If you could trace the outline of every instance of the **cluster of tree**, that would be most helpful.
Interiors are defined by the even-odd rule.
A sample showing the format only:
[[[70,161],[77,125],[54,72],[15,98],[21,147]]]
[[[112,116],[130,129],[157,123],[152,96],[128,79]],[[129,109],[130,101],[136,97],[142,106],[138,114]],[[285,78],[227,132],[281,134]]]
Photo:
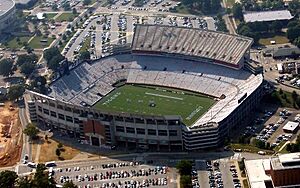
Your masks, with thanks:
[[[47,93],[47,90],[46,85],[47,81],[45,77],[43,76],[38,76],[34,78],[33,78],[29,86],[29,88],[30,90],[45,94]]]
[[[38,136],[39,130],[34,124],[30,123],[29,123],[23,131],[23,133],[30,137],[31,140],[36,139]]]
[[[135,0],[133,4],[133,6],[140,7],[142,7],[143,6],[145,1],[143,0]]]
[[[291,42],[295,44],[296,46],[300,47],[300,22],[299,24],[298,20],[294,20],[294,21],[289,22],[287,26],[288,26],[287,33],[287,37],[290,41]]]
[[[34,175],[32,178],[26,177],[28,176],[22,177],[18,177],[17,173],[12,171],[8,171],[8,170],[0,172],[0,187],[3,188],[54,188],[56,187],[56,183],[52,177],[50,178],[48,177],[48,173],[46,172],[46,168],[44,164],[38,164]],[[63,188],[77,188],[77,186],[71,181],[72,182],[68,182],[63,185]]]
[[[8,99],[13,101],[14,100],[18,99],[22,96],[25,91],[25,89],[23,85],[21,84],[17,85],[12,85],[9,89],[7,95],[7,97]]]
[[[226,24],[224,20],[221,15],[218,15],[217,18],[218,20],[216,22],[216,26],[218,31],[228,32],[228,28],[227,30]]]
[[[292,152],[299,152],[300,150],[300,136],[297,136],[297,138],[296,143],[291,143],[287,144],[286,149],[287,151]]]
[[[180,187],[185,188],[190,188],[194,187],[192,185],[191,172],[192,174],[192,162],[187,160],[182,160],[177,163],[176,168],[178,169],[180,176]]]
[[[19,55],[16,64],[17,62],[17,64],[20,68],[21,74],[22,72],[25,76],[29,76],[35,69],[36,62],[38,61],[38,57],[34,54],[26,55],[28,54],[21,54],[23,55]]]
[[[65,2],[62,6],[65,11],[70,11],[71,9],[70,3],[69,2]]]
[[[59,159],[61,155],[61,152],[65,151],[63,147],[63,144],[62,143],[58,143],[56,150],[56,154],[58,157]]]
[[[266,142],[256,139],[254,141],[255,146],[261,149],[270,149],[270,143],[268,142]]]
[[[239,24],[237,30],[239,34],[253,38],[255,43],[257,43],[262,34],[267,33],[275,33],[281,31],[281,29],[285,26],[279,21],[274,21],[270,23],[260,22],[245,23],[243,22]]]
[[[245,10],[248,11],[263,11],[272,10],[276,10],[285,9],[283,0],[270,0],[262,1],[260,4],[258,1],[254,0],[241,0],[241,3]]]
[[[3,77],[7,77],[12,74],[13,74],[13,61],[10,59],[2,59],[0,62],[0,75],[5,76]]]
[[[80,52],[79,57],[80,60],[90,60],[90,52],[86,50],[87,51]]]
[[[87,5],[91,4],[92,1],[90,0],[83,0],[83,5]]]
[[[241,4],[239,3],[235,3],[232,8],[231,11],[232,9],[232,13],[234,17],[234,18],[238,19],[242,21],[243,19],[243,8]]]
[[[186,6],[192,10],[197,10],[197,11],[201,10],[203,13],[208,14],[214,14],[219,12],[221,8],[220,0],[183,0],[182,3]]]
[[[47,63],[48,68],[53,69],[51,70],[57,71],[59,67],[59,63],[63,60],[64,60],[64,58],[61,54],[58,48],[56,47],[52,47],[44,51],[43,55],[44,59],[48,62]]]

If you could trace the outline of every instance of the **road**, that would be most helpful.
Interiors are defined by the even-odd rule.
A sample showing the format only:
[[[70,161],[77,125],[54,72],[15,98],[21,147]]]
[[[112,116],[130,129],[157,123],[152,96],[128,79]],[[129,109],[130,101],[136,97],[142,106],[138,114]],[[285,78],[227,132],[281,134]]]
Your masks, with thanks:
[[[29,142],[29,137],[27,135],[23,134],[23,144],[21,156],[20,161],[22,164],[22,159],[24,159],[25,154],[27,154],[29,158],[30,162],[32,160],[31,151],[31,144]],[[28,123],[28,121],[25,108],[21,108],[19,109],[19,113],[20,121],[22,126],[22,130],[24,130],[26,127]]]

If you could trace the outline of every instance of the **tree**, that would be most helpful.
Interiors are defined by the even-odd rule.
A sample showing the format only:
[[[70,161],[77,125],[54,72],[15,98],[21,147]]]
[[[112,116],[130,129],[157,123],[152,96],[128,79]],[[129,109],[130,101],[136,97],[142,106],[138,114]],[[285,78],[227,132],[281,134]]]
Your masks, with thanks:
[[[91,2],[91,0],[83,0],[83,5],[89,5]]]
[[[29,76],[35,69],[35,64],[34,64],[30,62],[28,62],[24,63],[20,68],[22,69],[20,69],[21,73],[22,73],[27,76]]]
[[[232,13],[235,18],[241,20],[243,20],[243,8],[241,4],[239,3],[234,3],[233,7],[232,8]]]
[[[90,52],[88,51],[84,51],[80,53],[79,59],[82,60],[89,60],[90,58]]]
[[[78,188],[78,186],[77,186],[72,182],[74,181],[69,181],[64,183],[62,188]]]
[[[67,11],[71,10],[71,7],[69,2],[65,2],[67,3],[64,3],[63,7],[65,11]]]
[[[293,27],[289,27],[287,30],[287,38],[292,42],[297,38],[299,37],[300,29],[300,25],[297,25]]]
[[[191,176],[189,175],[182,175],[180,178],[180,187],[185,188],[192,188],[193,186],[192,185]]]
[[[18,183],[18,188],[32,188],[32,185],[30,180],[26,177],[22,177],[20,178],[19,178],[18,182],[17,185]]]
[[[35,125],[31,123],[29,123],[23,131],[23,133],[30,137],[31,139],[35,139],[36,138],[38,133],[39,133],[39,131]]]
[[[56,150],[56,154],[59,158],[61,154],[61,152],[59,148],[58,147]]]
[[[12,71],[13,66],[13,62],[11,60],[7,59],[4,59],[0,61],[0,75],[2,75],[6,77],[10,75]]]
[[[54,179],[51,177],[52,178],[48,178],[48,176],[45,172],[46,168],[44,164],[38,164],[36,170],[36,172],[32,181],[33,186],[31,187],[44,188],[54,188],[56,187]]]
[[[288,6],[289,10],[293,13],[296,13],[299,8],[300,8],[300,4],[299,0],[291,0],[293,1],[289,2]]]
[[[76,8],[74,8],[73,7],[72,12],[74,15],[78,13],[77,12]]]
[[[63,148],[63,144],[59,142],[57,146],[58,150],[59,149]]]
[[[53,11],[57,11],[58,9],[58,5],[57,4],[53,4],[51,8],[52,8]]]
[[[300,48],[300,36],[296,38],[293,43],[299,48]]]
[[[298,97],[298,95],[296,91],[293,91],[292,93],[292,97],[295,102]]]
[[[270,29],[274,31],[274,32],[278,32],[282,29],[282,25],[281,22],[276,20],[277,21],[273,21],[270,26]]]
[[[191,161],[185,160],[181,160],[181,161],[177,163],[176,167],[179,171],[180,175],[190,175],[192,170],[192,165]]]
[[[33,54],[27,55],[29,54],[21,54],[23,55],[19,55],[16,63],[17,63],[18,66],[20,66],[24,64],[25,62],[36,63],[38,59],[37,55]]]
[[[55,71],[59,68],[59,64],[63,59],[64,61],[64,57],[61,55],[57,55],[59,56],[54,56],[48,63],[48,67],[53,70]]]
[[[15,187],[16,180],[18,177],[16,173],[12,171],[5,170],[5,171],[0,172],[0,187],[3,188],[11,188]]]
[[[21,97],[25,91],[25,89],[23,85],[14,85],[10,87],[8,91],[7,96],[9,100],[15,100]]]

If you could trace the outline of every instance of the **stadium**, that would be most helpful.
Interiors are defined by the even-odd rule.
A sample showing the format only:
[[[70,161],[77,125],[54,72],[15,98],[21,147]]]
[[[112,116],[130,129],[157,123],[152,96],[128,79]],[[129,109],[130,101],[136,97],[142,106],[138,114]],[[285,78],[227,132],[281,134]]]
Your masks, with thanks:
[[[32,121],[42,122],[46,125],[73,135],[88,144],[103,147],[116,146],[130,148],[139,148],[162,151],[181,150],[199,150],[221,146],[231,129],[239,126],[247,121],[248,115],[259,103],[262,93],[263,75],[246,70],[245,66],[250,59],[250,48],[252,44],[252,39],[246,37],[199,29],[158,25],[136,25],[130,51],[124,51],[93,61],[73,64],[59,77],[52,82],[49,87],[49,93],[45,95],[32,91],[26,90],[26,107]]]

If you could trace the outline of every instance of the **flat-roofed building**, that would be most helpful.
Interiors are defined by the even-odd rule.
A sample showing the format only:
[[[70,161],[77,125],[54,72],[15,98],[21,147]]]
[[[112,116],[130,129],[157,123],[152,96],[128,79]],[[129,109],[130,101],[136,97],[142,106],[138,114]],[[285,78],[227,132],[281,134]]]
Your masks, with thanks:
[[[245,163],[246,171],[249,182],[251,188],[275,188],[280,187],[289,188],[300,187],[300,177],[299,179],[300,171],[300,152],[296,153],[284,154],[272,157],[268,159],[246,160]]]
[[[278,10],[276,11],[267,11],[253,12],[245,13],[244,16],[244,20],[246,23],[257,22],[264,22],[279,21],[286,21],[292,19],[293,17],[290,12],[289,10]]]
[[[287,133],[294,133],[298,130],[299,124],[300,123],[296,122],[288,121],[284,127],[283,126],[283,131]]]

